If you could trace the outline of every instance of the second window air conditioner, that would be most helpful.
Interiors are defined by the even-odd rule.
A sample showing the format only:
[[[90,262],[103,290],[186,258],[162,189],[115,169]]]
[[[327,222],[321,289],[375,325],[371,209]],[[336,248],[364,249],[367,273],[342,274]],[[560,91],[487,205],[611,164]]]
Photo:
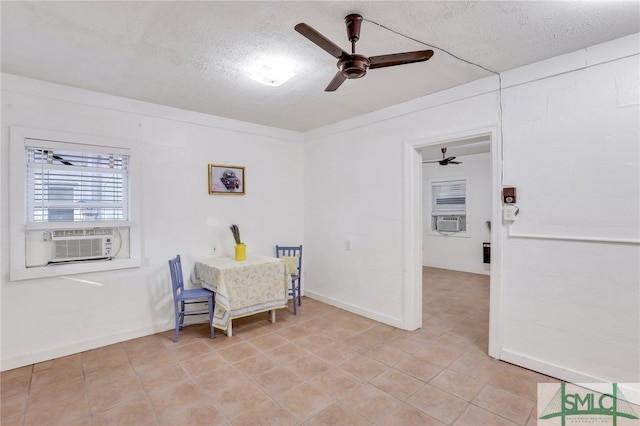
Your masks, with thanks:
[[[446,232],[457,232],[461,231],[460,216],[438,216],[436,223],[436,230]]]

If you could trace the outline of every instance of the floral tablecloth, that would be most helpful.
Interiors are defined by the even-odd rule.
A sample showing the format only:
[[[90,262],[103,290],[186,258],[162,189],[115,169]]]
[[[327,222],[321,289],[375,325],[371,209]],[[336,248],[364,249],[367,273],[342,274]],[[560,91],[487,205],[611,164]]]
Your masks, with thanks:
[[[232,319],[278,308],[283,308],[287,305],[289,277],[285,267],[285,262],[281,259],[263,256],[250,256],[244,261],[237,261],[229,257],[203,259],[195,263],[193,280],[200,282],[202,286],[215,292],[215,305],[213,326],[226,331]]]

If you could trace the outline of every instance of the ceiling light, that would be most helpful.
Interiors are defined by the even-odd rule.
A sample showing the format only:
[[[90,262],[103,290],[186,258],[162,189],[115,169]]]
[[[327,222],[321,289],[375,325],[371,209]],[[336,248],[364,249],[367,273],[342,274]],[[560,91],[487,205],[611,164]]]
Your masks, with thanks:
[[[265,62],[256,64],[248,69],[248,72],[251,79],[265,85],[272,86],[279,86],[288,80],[296,74],[289,66],[287,61],[283,60],[273,60],[268,63]]]

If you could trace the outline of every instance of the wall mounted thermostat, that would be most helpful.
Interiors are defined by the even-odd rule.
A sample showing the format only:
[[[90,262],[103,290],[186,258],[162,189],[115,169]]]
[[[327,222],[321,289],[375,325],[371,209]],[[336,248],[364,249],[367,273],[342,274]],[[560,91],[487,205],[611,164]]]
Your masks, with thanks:
[[[503,202],[506,204],[514,204],[516,201],[516,188],[514,187],[507,187],[503,188]]]

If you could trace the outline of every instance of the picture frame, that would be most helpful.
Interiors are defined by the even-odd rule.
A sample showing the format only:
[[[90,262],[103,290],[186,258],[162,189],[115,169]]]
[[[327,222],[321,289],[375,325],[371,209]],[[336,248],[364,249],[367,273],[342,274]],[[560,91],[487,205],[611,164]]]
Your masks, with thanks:
[[[208,169],[209,194],[226,194],[245,195],[245,167],[233,165],[209,164]]]

